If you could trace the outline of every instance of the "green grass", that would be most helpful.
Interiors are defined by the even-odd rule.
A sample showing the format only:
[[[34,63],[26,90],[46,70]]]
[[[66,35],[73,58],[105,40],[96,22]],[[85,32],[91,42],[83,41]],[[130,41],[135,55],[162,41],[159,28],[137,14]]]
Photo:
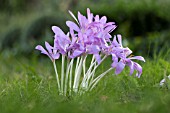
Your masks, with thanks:
[[[104,77],[93,91],[87,93],[81,96],[77,96],[69,97],[58,96],[57,91],[57,83],[55,79],[54,71],[51,63],[49,59],[45,57],[41,57],[39,60],[37,57],[31,57],[28,59],[24,57],[16,57],[1,55],[0,60],[0,113],[64,113],[87,113],[85,112],[94,113],[157,113],[166,113],[170,112],[169,103],[170,105],[170,92],[169,87],[160,87],[159,84],[160,80],[166,75],[170,74],[170,65],[169,58],[159,57],[160,58],[155,57],[154,60],[147,58],[146,63],[142,63],[143,69],[143,73],[140,79],[136,78],[132,76],[128,76],[128,68],[121,73],[120,75],[116,76],[111,72]],[[98,71],[99,73],[105,69],[110,65],[108,60],[102,64]],[[58,62],[58,67],[60,64]]]

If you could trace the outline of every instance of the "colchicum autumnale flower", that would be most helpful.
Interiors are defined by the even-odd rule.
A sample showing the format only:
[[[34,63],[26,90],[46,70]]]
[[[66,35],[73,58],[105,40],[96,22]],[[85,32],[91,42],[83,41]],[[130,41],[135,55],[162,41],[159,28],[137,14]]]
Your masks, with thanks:
[[[90,11],[89,7],[87,10],[87,17],[78,12],[78,20],[70,10],[69,12],[74,19],[75,19],[76,23],[72,21],[66,21],[66,25],[69,27],[69,31],[66,35],[58,26],[52,26],[52,30],[54,33],[54,46],[52,46],[47,42],[45,42],[45,46],[47,50],[46,50],[40,45],[36,46],[36,49],[41,51],[41,52],[49,57],[53,63],[57,81],[59,94],[64,95],[72,95],[72,93],[81,94],[85,92],[93,89],[100,80],[102,78],[109,72],[114,69],[116,75],[121,73],[125,66],[129,66],[130,70],[130,74],[131,76],[136,69],[137,72],[135,76],[140,77],[142,73],[142,67],[137,63],[132,60],[140,60],[146,62],[142,56],[135,56],[131,57],[132,51],[127,47],[123,47],[122,43],[122,39],[121,35],[115,35],[113,39],[110,33],[115,30],[116,27],[115,22],[107,22],[106,16],[99,18],[99,15],[94,16]],[[112,56],[112,63],[109,69],[97,76],[95,73],[98,67],[108,56]],[[55,62],[61,55],[62,57],[61,73],[59,77]],[[86,65],[86,61],[87,57],[92,55],[91,62],[89,66]],[[68,62],[65,69],[65,59]],[[74,63],[76,58],[76,64],[73,68]]]

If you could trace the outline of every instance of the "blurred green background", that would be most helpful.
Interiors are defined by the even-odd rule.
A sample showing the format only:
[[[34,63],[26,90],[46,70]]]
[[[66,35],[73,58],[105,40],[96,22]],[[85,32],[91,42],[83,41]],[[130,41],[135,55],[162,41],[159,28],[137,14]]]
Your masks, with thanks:
[[[94,14],[105,15],[108,17],[108,21],[115,21],[118,26],[116,30],[111,35],[122,34],[123,36],[124,45],[129,47],[133,50],[135,55],[136,54],[145,56],[153,58],[154,54],[164,53],[170,46],[170,9],[170,0],[49,0],[0,0],[0,53],[7,56],[14,55],[28,55],[36,53],[34,49],[36,44],[42,44],[46,41],[53,42],[53,34],[51,30],[51,25],[56,25],[62,28],[65,32],[69,31],[65,24],[66,19],[73,20],[67,11],[70,10],[76,15],[78,10],[84,14],[86,14],[86,8],[90,8]]]

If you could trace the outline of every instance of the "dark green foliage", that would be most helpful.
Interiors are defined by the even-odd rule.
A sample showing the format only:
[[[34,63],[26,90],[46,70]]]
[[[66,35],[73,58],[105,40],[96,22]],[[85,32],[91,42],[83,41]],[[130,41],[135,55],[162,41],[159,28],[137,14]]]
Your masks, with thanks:
[[[36,0],[0,0],[0,12],[6,12],[10,14],[14,13],[18,13],[18,12],[22,13],[27,10],[28,7],[32,5],[31,4],[35,2],[35,1],[39,2]]]
[[[51,31],[52,33],[51,28],[54,24],[55,25],[62,26],[62,22],[63,24],[64,22],[63,18],[53,16],[43,16],[41,17],[40,17],[32,21],[31,23],[28,27],[26,31],[26,36],[24,36],[28,39],[26,40],[31,39],[39,40],[43,38],[40,37],[43,37],[45,34],[46,30]]]
[[[51,27],[55,25],[64,28],[66,27],[62,26],[65,21],[64,17],[60,16],[45,16],[47,15],[39,17],[32,21],[28,27],[27,27],[23,33],[22,37],[21,44],[23,48],[23,52],[27,52],[28,54],[33,51],[36,45],[36,44],[44,42],[43,40],[50,41],[52,41],[53,37],[53,33]]]
[[[77,10],[80,10],[85,12],[85,10],[87,7],[87,6],[91,8],[92,11],[96,14],[106,15],[108,17],[109,21],[114,21],[117,23],[118,27],[117,31],[123,34],[126,34],[127,37],[146,35],[149,32],[153,32],[168,29],[166,28],[170,28],[170,14],[165,12],[169,10],[170,1],[166,0],[165,1],[145,0],[135,1],[137,0],[104,0],[106,1],[101,1],[93,2],[89,1],[79,2],[79,7],[78,5]],[[125,24],[128,23],[128,26]],[[123,29],[127,28],[126,29],[126,30]]]
[[[136,11],[133,13],[131,14],[135,16],[131,16],[131,17],[127,19],[130,21],[129,33],[130,32],[129,34],[132,36],[141,36],[141,35],[143,36],[147,34],[149,32],[160,31],[164,30],[168,28],[170,28],[170,21],[167,20],[158,16],[158,15],[153,12],[144,12]]]
[[[1,49],[0,47],[1,50],[15,48],[15,45],[18,44],[19,44],[19,43],[21,39],[20,40],[21,33],[21,29],[19,28],[14,28],[12,29],[6,33],[2,40],[3,43],[1,45]]]

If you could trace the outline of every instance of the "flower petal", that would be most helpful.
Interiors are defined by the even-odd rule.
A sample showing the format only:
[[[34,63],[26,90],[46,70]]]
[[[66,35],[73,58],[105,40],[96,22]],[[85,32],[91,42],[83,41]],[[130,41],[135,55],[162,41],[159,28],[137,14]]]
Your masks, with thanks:
[[[106,16],[103,16],[100,20],[101,23],[105,24],[107,20]]]
[[[99,15],[96,15],[95,18],[95,22],[99,22]]]
[[[46,55],[53,61],[52,57],[50,55],[41,45],[37,45],[35,49],[40,50],[42,54],[45,54]]]
[[[131,59],[135,59],[140,60],[144,62],[145,62],[145,59],[141,56],[135,56],[133,57],[128,58]]]
[[[36,49],[40,51],[41,51],[42,54],[44,54],[48,55],[48,52],[40,45],[38,45],[34,48]]]
[[[46,49],[47,49],[49,53],[53,53],[52,52],[53,47],[47,42],[45,42]]]
[[[115,68],[117,65],[118,61],[118,57],[114,54],[112,54],[112,59],[113,63],[111,64],[112,68]]]
[[[57,54],[53,54],[51,55],[53,59],[59,59],[60,55],[59,53],[55,53]]]
[[[127,62],[126,60],[128,67],[129,65],[130,71],[130,75],[132,75],[134,71],[135,67],[134,69],[134,62],[130,60],[128,60]]]
[[[60,36],[64,36],[65,35],[63,31],[58,27],[56,26],[52,26],[52,29],[55,34],[55,35]]]
[[[88,50],[89,54],[95,54],[99,52],[100,50],[99,46],[95,45],[90,45],[89,47],[88,45]]]
[[[83,27],[83,16],[79,11],[78,13],[78,20],[81,27]]]
[[[138,63],[134,62],[134,67],[136,71],[137,69],[137,71],[136,75],[139,79],[142,73],[142,68]]]
[[[101,58],[99,54],[94,54],[95,58],[99,65],[101,62]]]
[[[70,28],[78,32],[80,31],[80,29],[74,22],[70,21],[66,21],[66,25]]]
[[[105,32],[108,32],[109,33],[113,31],[116,27],[116,25],[110,25],[105,28]]]
[[[116,36],[114,36],[114,38],[112,42],[112,45],[118,47],[119,47],[119,44],[116,39]]]
[[[125,66],[125,64],[121,61],[117,64],[115,74],[117,75],[121,73]]]
[[[89,8],[87,8],[87,14],[88,22],[91,23],[93,19],[93,14],[91,13]]]
[[[121,47],[123,47],[122,44],[122,36],[121,35],[117,35],[118,39],[118,41]]]
[[[83,52],[83,51],[78,50],[74,50],[74,51],[70,57],[73,58],[80,56]]]
[[[132,52],[127,46],[125,49],[124,47],[124,53],[126,57],[130,55]]]

